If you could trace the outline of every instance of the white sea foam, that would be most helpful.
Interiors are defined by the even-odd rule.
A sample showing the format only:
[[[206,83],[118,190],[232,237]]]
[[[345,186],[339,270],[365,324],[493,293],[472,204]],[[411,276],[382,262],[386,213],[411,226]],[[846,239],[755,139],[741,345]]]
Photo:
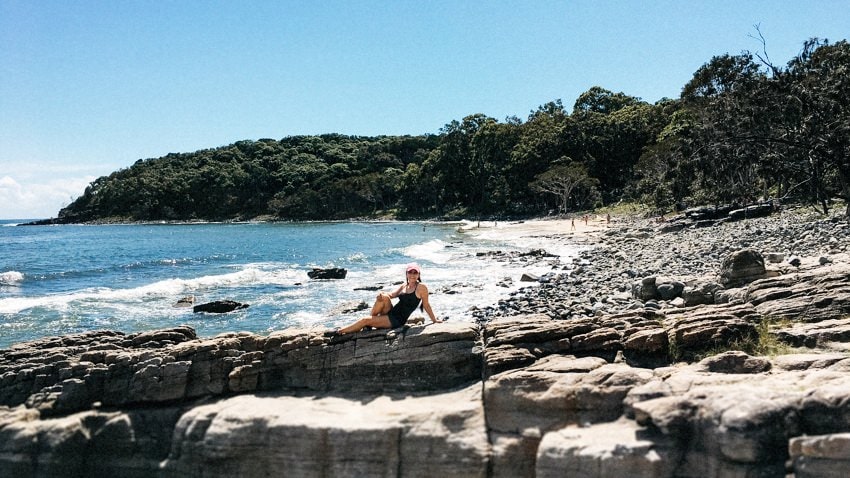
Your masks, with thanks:
[[[0,272],[0,285],[14,285],[18,283],[23,281],[24,277],[23,273],[16,271],[7,271],[5,272]]]
[[[426,261],[437,264],[444,264],[448,262],[452,259],[452,255],[444,241],[437,239],[423,243],[410,246],[401,250],[403,254],[417,260]]]
[[[359,263],[365,262],[368,260],[367,259],[366,255],[360,252],[357,252],[348,257],[347,259],[352,262]]]
[[[314,326],[327,320],[327,316],[323,314],[319,313],[303,311],[296,311],[280,317],[286,323],[288,327],[307,328]]]
[[[104,288],[90,288],[66,294],[59,294],[36,297],[15,297],[0,299],[0,313],[12,314],[36,307],[42,307],[58,310],[65,310],[69,304],[82,302],[97,303],[108,303],[112,306],[119,306],[124,303],[135,303],[157,299],[176,299],[181,294],[206,290],[210,290],[254,284],[292,285],[303,272],[290,269],[271,271],[263,271],[253,266],[231,273],[204,276],[192,279],[168,279],[137,287],[124,289]]]

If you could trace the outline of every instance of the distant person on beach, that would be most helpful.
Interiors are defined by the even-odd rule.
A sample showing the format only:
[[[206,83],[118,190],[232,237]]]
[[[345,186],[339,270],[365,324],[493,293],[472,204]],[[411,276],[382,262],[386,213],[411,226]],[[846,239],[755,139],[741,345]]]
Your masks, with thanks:
[[[335,333],[346,334],[359,331],[366,327],[381,328],[397,328],[404,325],[417,306],[428,314],[433,323],[443,322],[436,317],[429,303],[429,293],[427,287],[421,281],[421,269],[416,263],[406,265],[406,282],[390,293],[383,292],[379,293],[370,316],[359,320],[353,324],[340,329]],[[394,306],[391,300],[395,298],[400,299]]]

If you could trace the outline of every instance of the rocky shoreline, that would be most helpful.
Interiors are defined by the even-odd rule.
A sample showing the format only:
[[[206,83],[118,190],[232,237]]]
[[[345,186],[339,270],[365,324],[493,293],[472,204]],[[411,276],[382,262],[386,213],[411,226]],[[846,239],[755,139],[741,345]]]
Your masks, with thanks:
[[[231,333],[200,340],[188,326],[136,334],[105,331],[41,339],[0,351],[0,476],[266,476],[275,472],[301,476],[553,476],[612,477],[843,476],[850,465],[850,269],[847,246],[850,226],[844,217],[817,218],[795,210],[757,219],[709,224],[678,218],[659,223],[647,220],[616,220],[577,236],[566,230],[541,233],[541,243],[580,240],[590,246],[572,264],[553,264],[552,272],[493,307],[478,310],[478,323],[445,323],[332,337],[319,330],[290,329],[270,334]],[[546,254],[523,260],[552,261]]]
[[[769,268],[784,273],[803,271],[829,263],[850,261],[850,224],[844,216],[835,214],[826,218],[808,209],[797,208],[768,216],[734,222],[718,221],[697,223],[682,215],[659,222],[655,219],[631,217],[613,221],[610,225],[596,218],[597,227],[571,234],[566,220],[557,228],[564,232],[546,235],[547,240],[587,244],[573,263],[553,266],[552,273],[542,278],[540,285],[516,291],[497,305],[478,309],[474,315],[480,321],[532,312],[544,313],[555,319],[617,313],[646,307],[648,301],[634,296],[633,290],[636,280],[654,277],[683,282],[685,286],[697,287],[716,282],[722,260],[734,251],[753,248],[764,256]],[[648,306],[656,308],[680,307],[685,304],[662,301],[650,301]]]

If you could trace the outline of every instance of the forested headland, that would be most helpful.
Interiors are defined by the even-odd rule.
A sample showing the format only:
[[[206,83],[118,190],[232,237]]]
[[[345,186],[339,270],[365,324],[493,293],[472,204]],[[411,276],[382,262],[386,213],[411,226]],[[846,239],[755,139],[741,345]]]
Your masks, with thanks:
[[[769,198],[798,201],[826,210],[843,198],[850,216],[850,43],[811,39],[785,66],[774,65],[764,52],[715,56],[696,71],[678,98],[649,103],[627,94],[594,87],[579,96],[569,111],[559,99],[537,107],[525,120],[513,116],[502,121],[477,113],[450,122],[434,135],[360,137],[335,134],[240,141],[226,146],[144,160],[93,181],[81,196],[60,211],[56,222],[265,219],[308,220],[383,216],[400,218],[523,217],[595,208],[624,200],[643,203],[661,212],[692,205],[742,203]]]

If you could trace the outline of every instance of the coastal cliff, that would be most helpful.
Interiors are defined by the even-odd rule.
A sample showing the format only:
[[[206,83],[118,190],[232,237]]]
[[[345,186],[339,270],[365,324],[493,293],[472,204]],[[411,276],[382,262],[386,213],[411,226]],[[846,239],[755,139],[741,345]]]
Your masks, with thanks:
[[[0,352],[0,476],[265,476],[276,472],[294,476],[560,476],[603,477],[840,476],[850,463],[850,264],[846,259],[846,223],[832,221],[828,234],[844,234],[834,244],[811,237],[834,252],[824,260],[803,255],[798,264],[772,264],[760,250],[735,248],[704,260],[705,269],[685,278],[672,263],[665,264],[671,278],[646,269],[628,277],[628,297],[604,301],[605,307],[587,309],[580,300],[541,298],[539,291],[570,287],[572,294],[605,279],[589,263],[505,303],[490,319],[479,323],[446,323],[335,336],[318,329],[289,329],[264,336],[241,332],[200,339],[189,326],[135,334],[101,331],[21,343]],[[621,241],[650,243],[654,238],[681,246],[687,236],[655,229],[642,238],[630,234],[600,235],[595,248],[613,261],[612,248]],[[615,288],[623,268],[611,268],[607,282]]]

